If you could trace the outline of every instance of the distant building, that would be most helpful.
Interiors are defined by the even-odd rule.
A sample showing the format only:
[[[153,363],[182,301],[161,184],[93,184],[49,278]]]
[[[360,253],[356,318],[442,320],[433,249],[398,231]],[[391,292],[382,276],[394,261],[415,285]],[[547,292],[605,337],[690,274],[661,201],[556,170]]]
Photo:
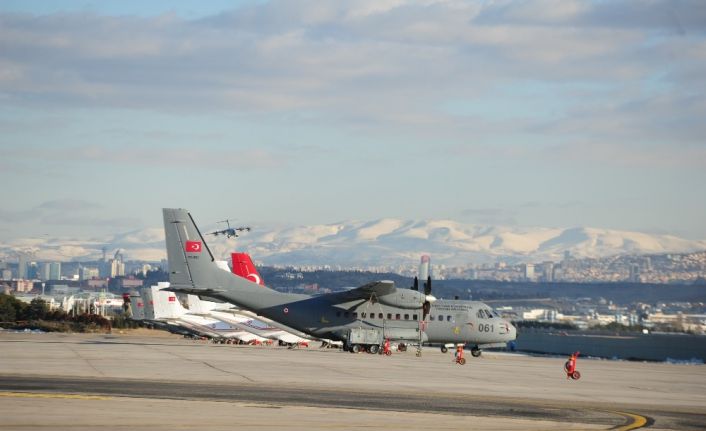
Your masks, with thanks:
[[[535,279],[535,273],[534,268],[535,270],[534,264],[524,264],[523,267],[523,272],[524,280],[529,281],[534,281]]]
[[[61,263],[59,262],[51,262],[49,265],[49,280],[60,280],[61,278]]]
[[[49,262],[44,262],[42,265],[39,276],[38,278],[42,281],[46,281],[50,280],[50,269],[51,263]]]
[[[550,261],[542,263],[542,277],[543,281],[548,282],[553,282],[554,280],[554,263]]]
[[[87,280],[87,285],[89,288],[98,289],[108,288],[108,280],[99,278],[100,279],[91,279]]]
[[[120,280],[120,287],[123,289],[131,289],[138,288],[143,286],[143,280],[139,279],[131,278],[124,278]]]
[[[11,289],[18,293],[26,293],[31,292],[34,286],[33,281],[24,279],[17,279],[11,281]]]
[[[11,280],[12,278],[12,271],[9,269],[4,269],[1,271],[2,279],[5,280]]]
[[[121,260],[117,259],[111,259],[109,262],[109,266],[110,270],[109,275],[112,279],[119,276],[125,276],[125,264]]]
[[[27,274],[26,278],[32,280],[37,279],[39,275],[39,267],[37,263],[38,262],[29,262],[27,265]]]
[[[18,278],[21,279],[27,279],[28,277],[27,269],[28,265],[28,257],[25,253],[20,253],[19,257],[18,266]]]
[[[641,281],[640,276],[640,268],[638,264],[631,264],[629,270],[629,277],[628,281],[631,282],[638,283]]]
[[[98,278],[100,276],[98,268],[88,267],[83,267],[83,266],[79,268],[79,280],[89,280],[94,278]]]

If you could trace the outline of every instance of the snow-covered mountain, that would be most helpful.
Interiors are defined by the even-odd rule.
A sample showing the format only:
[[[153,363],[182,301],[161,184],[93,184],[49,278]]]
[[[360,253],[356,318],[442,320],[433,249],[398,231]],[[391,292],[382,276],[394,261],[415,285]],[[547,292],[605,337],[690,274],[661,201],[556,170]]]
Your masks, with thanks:
[[[662,235],[594,228],[554,228],[486,226],[462,223],[450,220],[430,220],[418,221],[386,218],[373,221],[351,221],[322,225],[275,228],[256,228],[236,239],[209,236],[206,241],[217,256],[225,258],[235,249],[248,251],[259,263],[285,265],[337,265],[345,267],[406,265],[418,261],[420,254],[431,254],[435,264],[458,266],[503,260],[509,262],[539,262],[548,260],[559,261],[567,249],[575,257],[601,257],[623,254],[652,254],[706,250],[706,240],[688,240],[669,235]],[[127,259],[158,260],[165,257],[162,228],[153,228],[118,235],[105,241],[51,240],[30,243],[0,244],[0,249],[17,248],[34,250],[36,260],[60,260],[97,258],[104,244],[110,254],[122,248]]]

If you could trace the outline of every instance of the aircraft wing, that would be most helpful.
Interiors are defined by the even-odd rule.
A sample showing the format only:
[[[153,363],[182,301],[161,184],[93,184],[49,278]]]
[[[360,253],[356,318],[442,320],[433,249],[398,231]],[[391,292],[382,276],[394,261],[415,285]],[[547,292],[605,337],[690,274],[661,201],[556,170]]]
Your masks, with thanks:
[[[385,281],[378,281],[366,284],[356,288],[340,292],[333,293],[325,296],[333,303],[342,303],[360,299],[367,300],[371,298],[372,296],[379,297],[387,295],[396,291],[396,289],[393,281],[383,280]]]

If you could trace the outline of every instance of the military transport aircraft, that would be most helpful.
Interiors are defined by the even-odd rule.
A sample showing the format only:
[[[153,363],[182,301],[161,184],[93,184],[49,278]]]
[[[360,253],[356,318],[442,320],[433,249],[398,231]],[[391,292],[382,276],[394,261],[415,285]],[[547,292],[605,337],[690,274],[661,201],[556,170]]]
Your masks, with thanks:
[[[227,228],[208,233],[215,236],[221,235],[225,235],[229,238],[235,237],[239,237],[240,233],[246,231],[250,232],[251,228],[247,226],[239,227],[231,227],[229,219],[218,222],[227,224]]]
[[[464,343],[473,346],[472,352],[480,353],[480,347],[515,340],[516,330],[513,325],[499,317],[489,306],[477,301],[437,301],[430,293],[411,289],[397,289],[392,281],[377,281],[346,291],[314,296],[278,292],[221,269],[188,211],[183,209],[163,209],[167,252],[170,272],[170,286],[167,290],[196,295],[202,298],[231,303],[315,337],[342,341],[348,351],[355,352],[366,350],[371,353],[377,353],[385,339],[401,342],[424,343]]]

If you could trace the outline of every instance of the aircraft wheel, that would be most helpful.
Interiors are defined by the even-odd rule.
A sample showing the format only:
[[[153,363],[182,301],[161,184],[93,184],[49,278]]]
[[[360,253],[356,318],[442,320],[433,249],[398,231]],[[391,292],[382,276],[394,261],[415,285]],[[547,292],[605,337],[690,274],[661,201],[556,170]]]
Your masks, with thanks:
[[[360,346],[356,344],[356,345],[351,346],[351,350],[350,348],[351,353],[359,353],[360,351]]]
[[[389,350],[384,353],[386,356],[391,356],[392,352]]]
[[[477,348],[473,348],[471,351],[472,356],[475,357],[480,357],[482,353],[481,349]]]
[[[581,375],[579,371],[574,371],[571,375],[572,379],[576,380],[580,379]]]
[[[379,350],[379,346],[377,345],[370,345],[368,349],[368,352],[372,354],[377,354]]]
[[[446,353],[448,352],[448,348],[445,346],[441,346],[441,351],[442,353]]]
[[[464,358],[460,358],[458,361],[459,364],[461,365],[465,365],[466,363],[466,359]]]

